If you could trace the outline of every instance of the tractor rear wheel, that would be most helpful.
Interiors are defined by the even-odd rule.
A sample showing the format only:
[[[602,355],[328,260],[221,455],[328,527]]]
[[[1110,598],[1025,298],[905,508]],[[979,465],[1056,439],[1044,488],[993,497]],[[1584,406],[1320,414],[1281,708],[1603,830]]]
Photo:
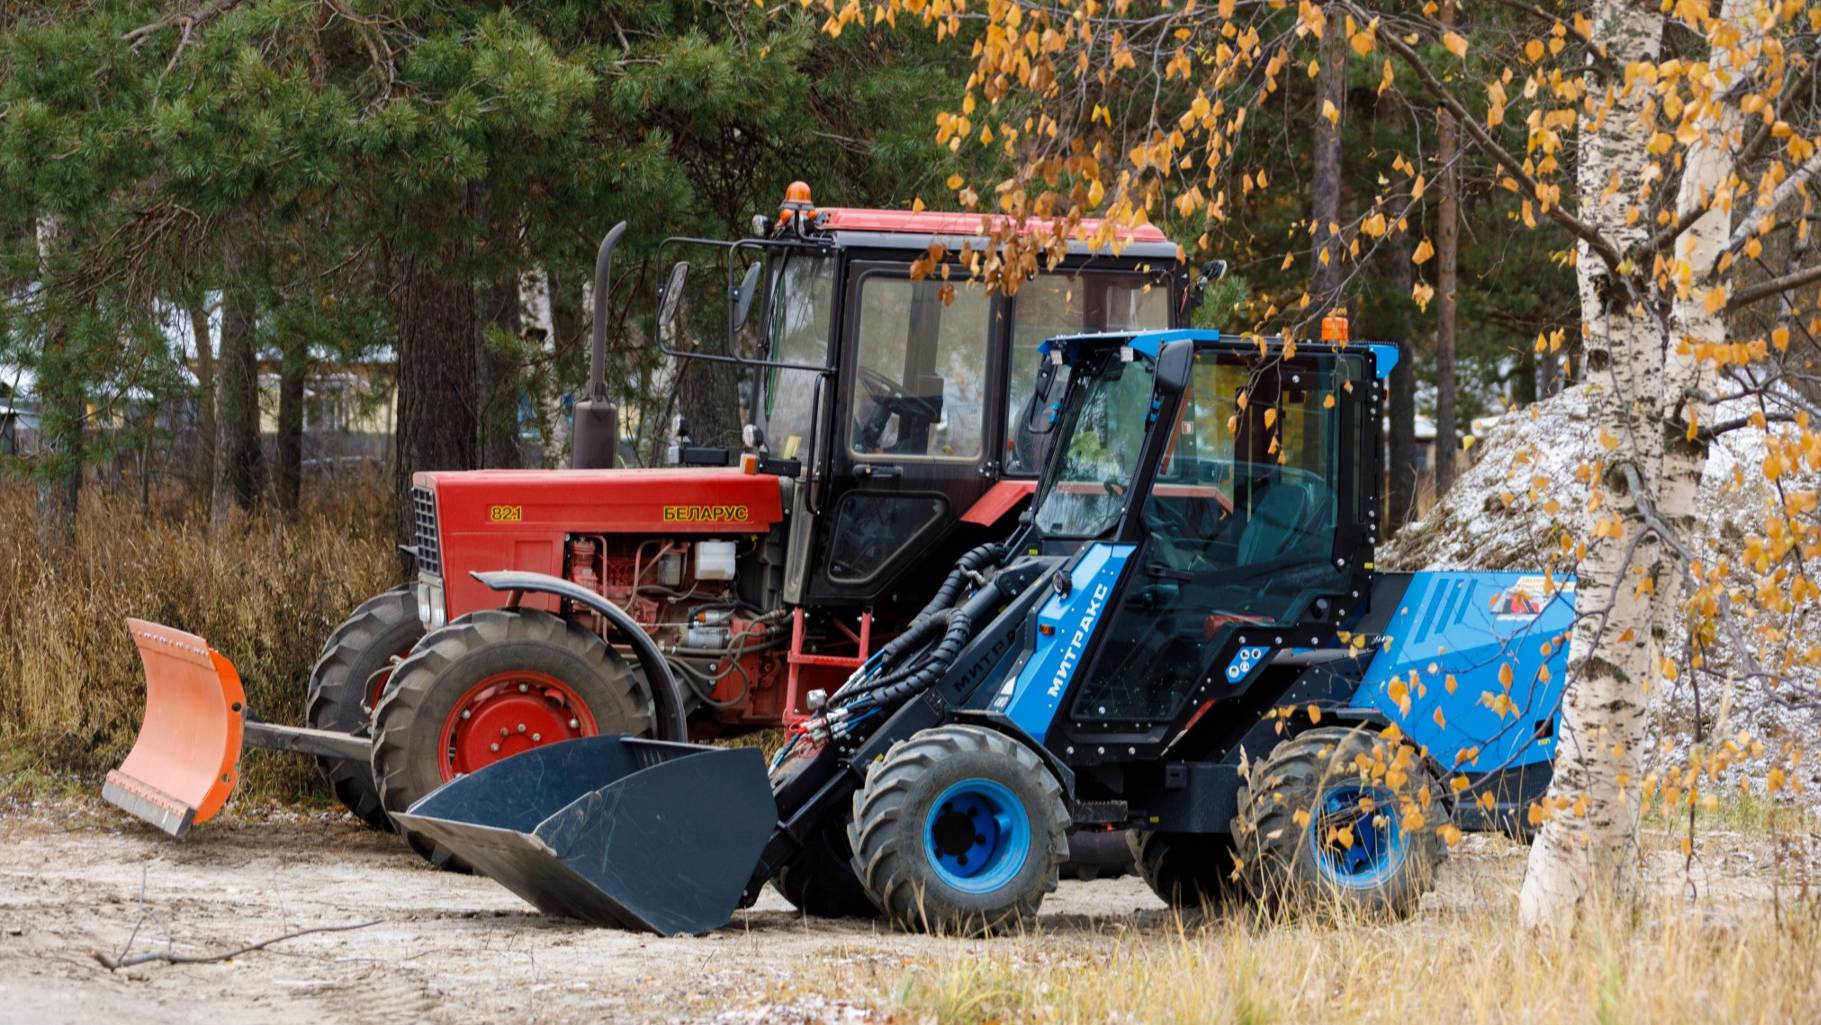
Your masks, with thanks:
[[[847,831],[846,816],[838,816],[815,831],[797,853],[784,862],[773,877],[774,887],[797,909],[807,915],[826,918],[873,918],[880,912],[855,873]]]
[[[1139,874],[1152,891],[1172,907],[1187,911],[1213,911],[1224,905],[1239,887],[1233,878],[1235,867],[1233,838],[1229,835],[1134,831],[1130,848]]]
[[[1067,858],[1069,817],[1058,782],[1037,755],[1016,739],[986,728],[950,725],[924,730],[893,746],[872,768],[854,797],[849,837],[855,872],[873,901],[900,927],[940,933],[989,934],[1033,920],[1045,895],[1057,886],[1059,865]]]
[[[1374,916],[1403,917],[1415,912],[1446,853],[1435,827],[1415,824],[1404,816],[1406,806],[1426,808],[1418,794],[1437,785],[1423,762],[1407,744],[1394,744],[1367,730],[1338,727],[1307,730],[1278,744],[1253,772],[1254,785],[1247,791],[1234,824],[1244,860],[1243,878],[1255,899],[1268,906],[1291,911],[1351,911]]]
[[[364,602],[330,635],[310,674],[304,721],[312,728],[367,736],[373,710],[383,693],[395,659],[406,657],[423,634],[414,597],[408,587],[387,591]],[[373,775],[367,764],[334,758],[317,758],[318,767],[339,800],[357,817],[373,828],[391,831],[392,825],[380,801]]]
[[[538,610],[487,610],[467,615],[426,636],[408,659],[398,665],[374,717],[373,771],[383,808],[398,813],[448,781],[519,752],[579,737],[606,734],[649,736],[654,722],[653,704],[647,686],[601,638],[574,622]],[[409,844],[435,866],[465,872],[469,867],[439,845],[406,831]]]

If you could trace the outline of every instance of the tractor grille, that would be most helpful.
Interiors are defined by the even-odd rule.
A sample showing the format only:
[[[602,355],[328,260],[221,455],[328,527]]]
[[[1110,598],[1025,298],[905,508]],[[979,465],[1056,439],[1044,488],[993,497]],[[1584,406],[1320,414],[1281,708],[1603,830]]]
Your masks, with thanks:
[[[424,487],[413,487],[412,492],[412,501],[416,538],[416,559],[419,572],[438,576],[442,575],[434,491]]]

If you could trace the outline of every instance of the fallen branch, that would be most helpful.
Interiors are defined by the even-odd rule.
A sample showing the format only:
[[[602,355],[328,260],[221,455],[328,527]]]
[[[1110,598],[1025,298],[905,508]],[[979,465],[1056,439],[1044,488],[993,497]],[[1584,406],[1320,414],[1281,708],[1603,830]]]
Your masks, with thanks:
[[[171,964],[200,964],[226,961],[245,954],[263,949],[276,943],[312,934],[358,930],[378,924],[378,919],[358,923],[305,928],[237,948],[223,953],[206,955],[187,955],[169,951],[125,956],[112,956],[99,951],[92,952],[92,958],[112,972],[122,968],[160,961]]]

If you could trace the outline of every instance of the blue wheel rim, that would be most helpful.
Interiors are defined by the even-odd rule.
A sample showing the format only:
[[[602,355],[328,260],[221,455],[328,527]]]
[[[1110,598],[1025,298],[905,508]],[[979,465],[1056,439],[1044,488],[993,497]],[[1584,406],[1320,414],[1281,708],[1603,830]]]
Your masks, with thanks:
[[[1326,881],[1350,889],[1368,889],[1379,885],[1399,871],[1406,856],[1407,841],[1398,821],[1394,796],[1382,787],[1347,784],[1323,789],[1317,804],[1317,814],[1310,820],[1308,836],[1317,870]],[[1332,832],[1351,828],[1351,846],[1329,838]],[[1361,806],[1366,799],[1373,804],[1369,811]]]
[[[924,822],[924,848],[928,862],[942,883],[962,892],[978,894],[994,892],[1015,878],[1028,860],[1032,845],[1032,830],[1029,815],[1018,797],[1005,785],[990,779],[970,779],[957,782],[945,789],[932,804]]]

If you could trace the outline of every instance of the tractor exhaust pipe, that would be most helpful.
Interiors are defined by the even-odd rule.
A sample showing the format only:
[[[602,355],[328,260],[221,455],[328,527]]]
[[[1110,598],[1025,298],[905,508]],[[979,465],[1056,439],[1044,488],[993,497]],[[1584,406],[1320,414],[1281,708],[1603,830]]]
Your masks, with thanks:
[[[590,385],[587,397],[575,403],[572,436],[572,467],[576,469],[610,468],[614,465],[618,442],[617,409],[610,401],[605,382],[606,330],[613,250],[628,226],[623,220],[614,226],[605,236],[598,251],[594,278],[590,364]]]

